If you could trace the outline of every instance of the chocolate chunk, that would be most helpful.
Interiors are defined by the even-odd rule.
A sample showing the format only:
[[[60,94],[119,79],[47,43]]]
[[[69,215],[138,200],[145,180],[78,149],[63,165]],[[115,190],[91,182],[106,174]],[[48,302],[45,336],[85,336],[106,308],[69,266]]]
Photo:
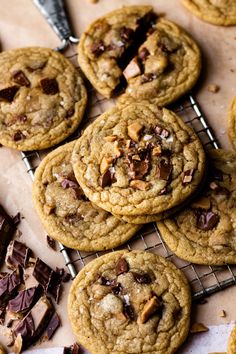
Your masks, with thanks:
[[[199,212],[200,211],[196,212],[197,220],[196,224],[198,229],[204,230],[205,231],[212,230],[218,223],[220,219],[219,215],[218,215],[211,211],[203,211]]]
[[[130,28],[124,27],[122,27],[120,31],[120,36],[123,41],[128,42],[134,37],[134,30]]]
[[[46,340],[50,340],[58,328],[61,324],[60,318],[56,312],[55,312],[51,318],[48,324],[45,333],[46,331],[46,333],[44,337]]]
[[[18,266],[25,268],[25,267],[27,263],[31,252],[32,252],[27,246],[22,243],[18,241],[14,240],[15,241],[11,241],[7,249],[7,252],[5,260],[6,264],[10,269],[14,269]]]
[[[59,303],[60,296],[61,290],[61,278],[59,274],[53,271],[51,275],[51,277],[48,288],[48,292],[51,294],[56,302],[57,303]]]
[[[55,78],[49,79],[50,78],[45,78],[40,80],[40,84],[44,93],[48,95],[54,95],[58,93],[59,91],[59,87],[56,79]]]
[[[101,276],[101,278],[99,280],[100,284],[106,286],[115,286],[116,284],[116,280],[114,279],[109,279],[103,276]]]
[[[25,86],[28,87],[30,86],[30,82],[28,78],[26,76],[22,70],[17,70],[19,71],[15,71],[12,76],[12,80],[17,84],[21,86]]]
[[[56,244],[55,240],[51,238],[51,237],[47,235],[46,238],[48,246],[55,251],[56,249]]]
[[[82,199],[84,199],[84,194],[82,190],[78,184],[78,183],[73,181],[66,178],[63,181],[62,179],[61,185],[63,189],[71,188],[73,189],[75,194],[75,198]]]
[[[13,140],[15,141],[19,141],[25,138],[26,136],[19,130],[17,130],[13,136]]]
[[[30,311],[20,322],[15,328],[14,331],[15,336],[20,335],[22,339],[23,343],[23,348],[25,348],[37,339],[48,324],[52,308],[51,302],[49,300],[46,296],[42,296],[38,301],[33,307]]]
[[[21,220],[21,215],[19,211],[12,219],[15,226],[19,224]]]
[[[94,42],[91,47],[91,52],[97,57],[99,57],[105,50],[106,49],[104,44],[102,40],[98,41],[100,42]]]
[[[19,89],[19,87],[15,85],[1,90],[0,91],[0,100],[9,101],[7,102],[12,102],[16,94]]]
[[[142,284],[149,284],[153,281],[152,280],[149,274],[147,273],[142,273],[144,274],[133,272],[132,273],[136,282]]]
[[[65,118],[67,119],[73,116],[75,112],[74,108],[72,107],[68,109],[66,113]]]
[[[119,275],[125,273],[129,271],[129,266],[126,260],[123,257],[119,259],[117,263],[115,268],[116,274],[117,275]]]
[[[155,134],[161,137],[162,139],[167,138],[168,138],[168,137],[170,134],[168,130],[159,126],[156,126],[154,129]]]
[[[64,268],[56,268],[56,273],[58,273],[60,277],[61,281],[65,283],[71,280],[71,275],[64,270]]]
[[[123,308],[123,312],[126,317],[132,320],[135,320],[136,317],[135,312],[133,308],[130,304],[124,304]]]
[[[12,237],[15,230],[15,227],[13,222],[9,215],[6,212],[0,204],[0,263],[3,261],[5,254],[6,249]]]
[[[21,285],[22,281],[22,270],[18,267],[15,271],[1,279],[0,280],[0,306],[1,308],[6,306],[6,304],[10,298],[14,297],[19,286]]]
[[[48,265],[38,258],[37,257],[36,262],[33,271],[33,275],[35,278],[43,288],[46,293],[48,293],[51,279],[53,271]]]
[[[168,181],[170,178],[172,171],[172,167],[171,163],[163,159],[163,160],[160,161],[157,167],[157,177],[164,180]]]
[[[157,77],[156,74],[152,73],[145,73],[147,74],[143,74],[141,78],[141,84],[142,84],[153,81]]]
[[[191,182],[195,171],[195,169],[190,169],[185,171],[184,172],[184,173],[182,181],[183,185],[185,185]]]
[[[123,292],[123,288],[121,284],[119,283],[117,283],[117,284],[111,287],[112,293],[116,295],[122,294]]]
[[[80,348],[78,344],[76,343],[75,343],[69,347],[64,347],[64,351],[63,354],[79,354],[80,352]]]
[[[114,168],[109,168],[107,171],[102,174],[99,180],[100,184],[101,187],[103,188],[107,186],[109,186],[113,183],[116,182],[115,174],[112,169]]]
[[[36,296],[38,289],[37,287],[33,287],[19,292],[19,294],[13,299],[9,301],[8,306],[8,310],[15,313],[23,313],[29,310],[32,306],[36,297]]]
[[[139,151],[137,154],[131,155],[133,154],[129,154],[127,157],[127,159],[129,166],[130,172],[129,170],[129,175],[131,178],[132,179],[139,179],[139,180],[146,176],[149,170],[151,161],[150,160],[150,151],[147,149]],[[137,155],[139,159],[133,159],[134,155],[135,156]]]
[[[147,48],[142,48],[140,52],[138,53],[138,57],[143,61],[145,61],[150,54],[150,53]]]

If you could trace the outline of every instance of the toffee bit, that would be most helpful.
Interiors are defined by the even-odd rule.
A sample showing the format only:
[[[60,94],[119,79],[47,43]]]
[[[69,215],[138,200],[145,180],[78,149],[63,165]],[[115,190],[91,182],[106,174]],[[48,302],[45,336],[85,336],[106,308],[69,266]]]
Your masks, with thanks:
[[[54,239],[53,239],[48,235],[47,234],[46,238],[48,246],[55,251],[56,249],[56,243]]]
[[[209,84],[207,88],[208,90],[208,91],[212,93],[216,93],[220,90],[220,86],[215,84],[210,84],[210,86]]]
[[[138,319],[138,322],[142,324],[143,324],[148,321],[148,320],[156,311],[162,307],[161,303],[157,297],[155,296],[154,296],[149,300],[148,300],[144,306],[144,307]]]
[[[190,329],[190,333],[197,333],[209,331],[209,328],[204,325],[205,324],[199,323],[196,323],[192,324],[192,325]]]

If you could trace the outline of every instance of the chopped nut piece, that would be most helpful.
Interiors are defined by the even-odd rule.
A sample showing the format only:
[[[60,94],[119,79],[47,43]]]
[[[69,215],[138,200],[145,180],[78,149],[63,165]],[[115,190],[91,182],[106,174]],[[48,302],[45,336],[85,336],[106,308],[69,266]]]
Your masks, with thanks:
[[[211,203],[210,199],[206,197],[203,197],[199,199],[195,202],[191,204],[191,207],[194,208],[198,208],[207,210],[210,209],[211,205]]]
[[[161,155],[162,149],[161,151],[161,146],[155,146],[152,151],[152,155],[154,156],[158,156]]]
[[[55,208],[54,207],[47,204],[45,204],[43,208],[46,215],[48,215],[52,214],[52,213]]]
[[[219,313],[219,316],[223,318],[224,317],[226,317],[226,312],[223,310],[222,309]]]
[[[130,186],[133,188],[141,190],[148,190],[150,186],[150,183],[145,181],[139,180],[133,180],[130,182]]]
[[[216,93],[220,90],[220,87],[218,85],[214,84],[209,84],[207,88],[209,92]]]
[[[134,123],[128,126],[128,134],[130,138],[136,142],[138,142],[140,138],[140,135],[143,128],[143,126],[137,122]]]
[[[111,168],[113,159],[110,157],[103,157],[101,162],[100,165],[100,173],[102,174],[108,170],[109,168],[110,166]]]
[[[129,270],[129,266],[126,260],[124,259],[126,258],[121,257],[118,261],[116,265],[116,275],[121,275],[119,274],[127,273]]]
[[[123,73],[124,77],[125,75],[126,80],[130,80],[129,79],[134,77],[142,73],[141,72],[138,62],[136,61],[138,60],[133,59],[128,65],[125,69]]]
[[[138,323],[143,324],[158,310],[161,306],[161,304],[157,297],[155,296],[154,296],[149,300],[148,300],[144,306],[144,307],[138,319]]]
[[[201,323],[195,323],[191,326],[190,331],[190,333],[196,333],[205,332],[209,330],[210,329],[203,324]]]
[[[112,135],[104,137],[105,140],[109,142],[113,142],[113,141],[117,140],[117,136],[115,135]]]

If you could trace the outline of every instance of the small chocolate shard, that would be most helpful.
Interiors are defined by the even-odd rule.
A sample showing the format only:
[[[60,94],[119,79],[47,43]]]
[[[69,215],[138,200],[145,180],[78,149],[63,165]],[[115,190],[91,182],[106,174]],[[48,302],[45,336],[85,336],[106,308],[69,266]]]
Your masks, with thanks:
[[[167,138],[169,137],[170,133],[168,130],[159,126],[156,126],[154,129],[155,134],[161,137],[162,139]]]
[[[30,255],[32,251],[25,245],[22,243],[16,240],[12,241],[11,241],[7,249],[7,252],[5,260],[7,267],[11,269],[15,269],[16,267],[20,266],[23,268],[25,268],[28,261]]]
[[[49,79],[50,78],[45,78],[40,80],[40,84],[42,88],[43,92],[44,93],[48,95],[54,95],[58,93],[59,92],[59,88],[57,80],[55,78]]]
[[[15,141],[19,141],[25,139],[23,138],[27,138],[26,137],[22,132],[21,130],[17,130],[14,134],[13,136],[13,140]]]
[[[219,215],[218,215],[211,211],[202,211],[196,213],[197,219],[197,223],[196,221],[197,228],[202,230],[205,231],[212,230],[218,223],[220,219]]]
[[[0,91],[0,100],[3,100],[8,102],[12,102],[16,94],[19,89],[19,87],[15,85],[1,90]]]
[[[25,86],[28,87],[30,86],[30,82],[28,78],[26,76],[22,70],[17,70],[19,71],[15,71],[12,76],[12,80],[17,84],[21,86]]]
[[[47,234],[46,238],[48,246],[55,251],[56,249],[56,243],[54,239],[53,239],[48,235]]]
[[[120,32],[120,36],[123,41],[128,42],[133,39],[134,35],[134,30],[130,28],[124,26],[124,27],[121,28]]]
[[[127,159],[127,163],[128,161],[130,172],[129,170],[129,175],[131,179],[135,179],[140,180],[147,175],[148,172],[150,167],[151,162],[150,159],[150,151],[147,149],[143,149],[136,154],[134,154],[139,156],[139,161],[136,157],[136,159],[131,158],[134,156],[132,154],[128,154]]]
[[[104,52],[106,48],[102,40],[101,40],[97,42],[94,42],[91,47],[91,52],[97,57],[98,57]]]
[[[138,54],[139,59],[141,59],[141,61],[145,61],[150,54],[150,53],[147,48],[143,47],[145,48],[142,48]]]
[[[153,281],[152,280],[149,274],[147,273],[143,273],[143,274],[135,272],[132,272],[134,278],[137,283],[144,284],[149,284]]]
[[[142,84],[153,81],[157,77],[156,74],[152,73],[146,73],[142,75],[141,80],[141,84]]]
[[[123,293],[123,288],[121,284],[119,283],[117,283],[117,284],[111,287],[112,292],[114,295],[118,295]]]
[[[32,306],[35,300],[37,293],[38,288],[37,287],[33,287],[19,292],[19,294],[13,299],[9,301],[8,306],[8,310],[15,313],[23,313],[29,310]]]
[[[136,319],[136,315],[134,310],[132,306],[129,304],[124,304],[123,311],[124,314],[126,318],[129,318],[130,320],[134,320]]]
[[[163,160],[160,161],[157,167],[157,177],[164,180],[168,181],[170,178],[172,172],[172,168],[173,168],[171,163],[163,159]]]
[[[78,344],[76,343],[73,344],[69,347],[64,347],[64,353],[62,354],[79,354],[80,352],[80,348]]]
[[[3,261],[5,254],[6,249],[10,241],[13,236],[15,230],[15,226],[12,220],[12,219],[6,212],[0,204],[0,263]]]
[[[56,266],[56,272],[60,277],[61,281],[65,283],[71,280],[71,275],[64,270],[64,268],[57,268]]]
[[[125,258],[121,257],[118,261],[115,268],[116,274],[117,276],[121,274],[126,273],[129,271],[129,265],[127,261],[126,262]]]
[[[53,336],[56,331],[61,324],[61,322],[60,318],[56,312],[55,312],[51,318],[49,322],[45,331],[46,332],[44,337],[46,340],[50,340]]]
[[[75,110],[74,107],[72,107],[68,109],[66,113],[65,118],[68,119],[74,115],[75,114]]]
[[[183,175],[183,179],[182,180],[183,185],[185,185],[191,182],[192,181],[195,170],[196,169],[190,169],[185,171],[184,171]]]
[[[116,173],[114,173],[112,168],[109,168],[107,171],[102,174],[99,180],[100,184],[101,187],[103,188],[109,186],[116,181],[115,174]]]
[[[21,215],[19,211],[12,219],[15,226],[16,226],[20,223],[21,219]]]
[[[22,282],[22,272],[20,268],[17,268],[15,271],[10,274],[7,274],[4,278],[0,279],[0,308],[4,308],[9,299],[15,296],[17,290],[21,284]]]
[[[34,267],[33,271],[33,275],[35,278],[43,288],[46,293],[48,293],[49,289],[49,287],[53,271],[48,265],[38,258],[37,257]]]
[[[99,278],[99,282],[101,285],[108,286],[115,286],[117,284],[115,279],[110,279],[103,276],[101,276],[100,280]]]

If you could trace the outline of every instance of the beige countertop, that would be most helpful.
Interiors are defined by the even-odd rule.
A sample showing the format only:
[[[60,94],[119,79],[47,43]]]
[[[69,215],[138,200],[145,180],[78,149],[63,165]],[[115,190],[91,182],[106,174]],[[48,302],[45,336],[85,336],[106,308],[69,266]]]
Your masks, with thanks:
[[[136,0],[101,0],[96,4],[91,4],[89,0],[66,0],[67,7],[73,27],[74,35],[78,36],[92,20],[109,11],[123,5],[140,4],[152,4],[157,12],[165,13],[168,18],[176,22],[190,32],[197,41],[202,50],[203,58],[203,70],[196,91],[196,96],[208,122],[212,127],[222,147],[231,148],[227,135],[227,112],[230,101],[236,93],[236,27],[218,27],[203,22],[194,17],[181,6],[179,0],[148,0],[144,1]],[[12,216],[19,210],[24,217],[19,227],[22,232],[21,240],[26,242],[38,256],[50,265],[62,267],[64,263],[63,258],[60,254],[48,248],[45,237],[45,233],[36,214],[33,209],[31,198],[31,180],[27,174],[19,152],[2,147],[0,151],[0,202]],[[41,15],[31,0],[12,0],[8,1],[0,0],[0,41],[2,50],[26,46],[42,46],[54,48],[59,45],[60,41]],[[228,323],[236,319],[236,308],[234,304],[236,296],[236,287],[231,287],[208,298],[204,305],[194,306],[193,320],[200,321],[207,325]],[[39,347],[45,347],[72,344],[75,340],[68,322],[66,310],[66,303],[69,284],[66,284],[58,310],[62,320],[62,326],[54,336],[53,341],[42,343]],[[220,88],[219,93],[210,93],[206,87],[210,84],[217,84]],[[219,317],[219,312],[223,308],[226,312],[226,318]],[[0,328],[0,342],[5,339]]]

